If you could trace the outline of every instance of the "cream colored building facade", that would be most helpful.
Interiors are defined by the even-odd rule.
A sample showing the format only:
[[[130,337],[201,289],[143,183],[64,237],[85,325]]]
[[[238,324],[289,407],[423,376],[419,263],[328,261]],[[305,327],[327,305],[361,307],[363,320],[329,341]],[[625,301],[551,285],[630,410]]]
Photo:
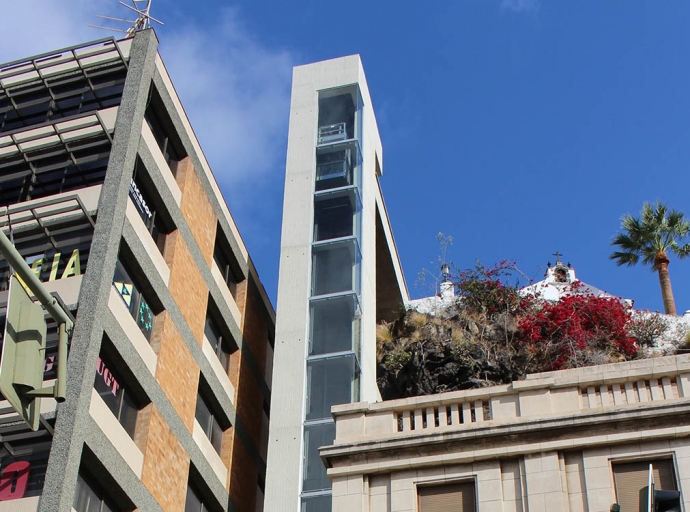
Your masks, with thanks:
[[[649,462],[653,464],[657,488],[680,490],[680,510],[689,510],[690,495],[690,355],[680,355],[529,375],[526,379],[506,385],[384,402],[340,405],[333,408],[337,437],[332,445],[319,450],[333,484],[333,512],[422,512],[426,510],[498,512],[586,511],[605,512],[618,502],[623,512],[638,511],[640,479],[647,478]],[[446,500],[429,501],[429,496],[447,491]]]

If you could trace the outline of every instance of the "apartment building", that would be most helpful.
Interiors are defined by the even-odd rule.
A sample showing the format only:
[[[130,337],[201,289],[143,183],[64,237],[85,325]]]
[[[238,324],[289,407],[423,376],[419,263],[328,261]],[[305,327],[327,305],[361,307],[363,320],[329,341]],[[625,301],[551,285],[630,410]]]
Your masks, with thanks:
[[[5,400],[0,402],[0,511],[70,511],[117,510],[168,511],[263,510],[275,315],[244,244],[159,55],[156,34],[147,29],[126,40],[105,39],[0,65],[0,226],[43,283],[75,320],[69,350],[66,401],[42,398],[39,430],[32,431]],[[49,316],[44,382],[55,378],[57,328]],[[0,258],[0,316],[4,321],[10,273],[6,260]]]
[[[293,512],[326,512],[331,508],[331,483],[319,456],[318,447],[331,444],[336,434],[330,407],[336,404],[381,400],[376,383],[376,322],[392,318],[408,296],[379,183],[383,168],[382,149],[370,96],[359,55],[353,55],[294,68],[289,128],[282,229],[274,371],[266,501],[266,510]]]

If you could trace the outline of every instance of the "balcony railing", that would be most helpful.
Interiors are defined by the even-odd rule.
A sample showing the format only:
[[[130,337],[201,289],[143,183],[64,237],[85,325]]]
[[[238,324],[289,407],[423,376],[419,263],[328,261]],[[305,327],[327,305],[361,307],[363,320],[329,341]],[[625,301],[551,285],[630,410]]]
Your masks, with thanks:
[[[347,140],[348,136],[347,137],[346,123],[338,123],[319,127],[318,134],[318,145]]]
[[[336,161],[324,163],[317,166],[317,180],[324,180],[338,178],[343,178],[347,177],[348,171],[348,163],[345,159]]]
[[[396,435],[440,433],[490,425],[495,426],[514,423],[517,418],[544,419],[595,413],[657,405],[688,399],[690,395],[690,354],[685,354],[530,375],[525,379],[511,384],[368,404],[364,403],[335,406],[332,411],[336,422],[336,444],[354,437],[360,440],[372,440]]]

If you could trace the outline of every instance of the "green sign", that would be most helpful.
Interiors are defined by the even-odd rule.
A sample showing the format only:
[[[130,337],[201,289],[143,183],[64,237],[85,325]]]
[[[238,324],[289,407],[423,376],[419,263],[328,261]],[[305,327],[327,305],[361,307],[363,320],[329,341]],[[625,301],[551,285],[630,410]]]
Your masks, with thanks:
[[[10,282],[7,307],[6,320],[0,363],[0,392],[34,431],[38,429],[40,417],[40,398],[27,396],[26,392],[42,388],[46,341],[46,326],[43,307],[31,299],[21,282],[13,275]]]

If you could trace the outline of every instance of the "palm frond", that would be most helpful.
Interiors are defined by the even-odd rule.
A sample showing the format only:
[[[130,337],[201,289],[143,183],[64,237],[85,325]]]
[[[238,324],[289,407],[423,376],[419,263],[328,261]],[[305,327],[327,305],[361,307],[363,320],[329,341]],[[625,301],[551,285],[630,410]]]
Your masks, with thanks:
[[[681,246],[677,245],[676,246],[673,250],[672,249],[673,254],[677,256],[679,259],[683,259],[689,256],[690,256],[690,243],[687,243]]]
[[[629,266],[633,266],[638,263],[639,259],[638,253],[630,252],[621,252],[617,251],[612,253],[609,257],[609,259],[614,260],[617,266],[621,266],[625,265]]]
[[[630,214],[626,214],[621,217],[621,232],[616,234],[611,244],[621,249],[608,256],[620,266],[625,265],[631,266],[640,262],[651,267],[652,271],[656,270],[654,263],[659,254],[670,252],[682,259],[690,255],[690,244],[681,245],[683,239],[690,235],[690,223],[684,218],[684,213],[674,210],[670,210],[666,204],[658,200],[654,204],[645,202],[638,218]]]
[[[686,221],[684,217],[684,213],[673,210],[668,217],[668,224],[669,232],[672,232],[676,237],[683,238],[689,234],[690,230],[690,222]]]
[[[612,245],[617,245],[622,249],[627,252],[637,252],[641,250],[643,246],[639,239],[633,236],[626,234],[622,233],[618,233],[612,242]]]

